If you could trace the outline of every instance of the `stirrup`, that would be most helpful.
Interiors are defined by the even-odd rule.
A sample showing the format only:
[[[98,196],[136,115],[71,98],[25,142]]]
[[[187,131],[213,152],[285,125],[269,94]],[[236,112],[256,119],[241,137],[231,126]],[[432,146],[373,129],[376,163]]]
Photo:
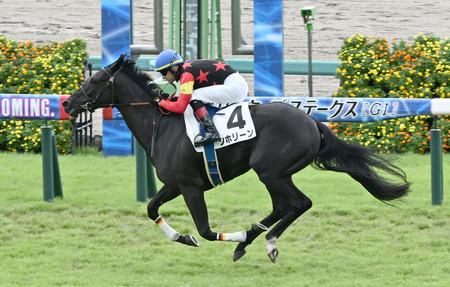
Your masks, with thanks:
[[[211,133],[208,135],[204,136],[200,133],[195,137],[194,142],[195,147],[198,147],[203,146],[206,144],[220,140],[218,133]],[[197,139],[198,137],[202,137],[198,139]]]

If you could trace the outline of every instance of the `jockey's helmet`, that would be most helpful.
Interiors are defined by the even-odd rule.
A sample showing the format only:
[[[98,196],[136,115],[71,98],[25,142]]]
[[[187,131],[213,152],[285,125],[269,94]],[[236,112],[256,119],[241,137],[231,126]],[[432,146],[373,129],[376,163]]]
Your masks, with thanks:
[[[159,72],[160,71],[168,68],[175,65],[183,63],[183,58],[177,52],[173,50],[168,49],[163,51],[157,56],[157,57],[155,61],[155,70]]]

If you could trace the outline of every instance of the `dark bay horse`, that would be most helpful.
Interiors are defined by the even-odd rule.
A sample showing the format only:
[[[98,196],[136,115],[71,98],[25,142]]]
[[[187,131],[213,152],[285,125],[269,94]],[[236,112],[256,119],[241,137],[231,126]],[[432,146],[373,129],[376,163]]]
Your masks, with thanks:
[[[96,73],[85,82],[82,87],[63,103],[65,111],[72,116],[76,116],[81,112],[87,110],[92,111],[98,108],[113,106],[118,108],[131,131],[145,150],[156,170],[157,176],[164,185],[148,204],[148,215],[163,231],[171,240],[192,246],[199,246],[197,239],[191,235],[181,235],[167,224],[158,213],[158,207],[182,194],[200,235],[208,240],[222,240],[239,242],[233,257],[235,261],[245,254],[245,248],[260,234],[267,230],[266,245],[268,254],[273,263],[278,259],[278,250],[275,244],[280,235],[300,216],[312,206],[311,200],[297,188],[292,180],[292,176],[310,164],[320,169],[347,173],[362,185],[376,198],[382,201],[394,200],[404,196],[409,190],[409,184],[403,171],[382,155],[371,149],[359,145],[348,143],[336,137],[328,127],[298,109],[286,104],[278,103],[249,106],[257,134],[255,138],[216,150],[223,180],[229,181],[251,169],[255,171],[269,192],[273,203],[273,210],[267,217],[252,225],[249,230],[232,233],[215,233],[210,228],[207,207],[203,193],[213,187],[208,179],[202,154],[197,153],[186,135],[183,114],[173,114],[163,115],[158,106],[150,104],[152,99],[159,93],[159,89],[149,76],[136,68],[135,63],[121,56],[116,62]],[[380,171],[398,178],[400,182],[392,182],[379,175]]]

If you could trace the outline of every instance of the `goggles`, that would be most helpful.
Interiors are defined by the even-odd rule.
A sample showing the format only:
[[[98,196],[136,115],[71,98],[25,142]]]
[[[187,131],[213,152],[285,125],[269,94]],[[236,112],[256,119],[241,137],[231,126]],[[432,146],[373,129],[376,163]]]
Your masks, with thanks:
[[[170,70],[170,68],[175,60],[176,56],[177,58],[178,53],[175,52],[175,53],[172,58],[172,59],[169,64],[169,67],[161,70],[159,72],[164,76],[166,76],[168,71]]]
[[[165,69],[159,71],[159,73],[160,73],[164,76],[166,76],[170,69],[170,66],[169,68],[165,68]]]

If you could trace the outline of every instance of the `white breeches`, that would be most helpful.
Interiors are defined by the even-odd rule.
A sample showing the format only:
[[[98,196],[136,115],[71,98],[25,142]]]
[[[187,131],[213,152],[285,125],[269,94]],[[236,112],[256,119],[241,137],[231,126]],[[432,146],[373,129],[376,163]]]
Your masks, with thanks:
[[[237,72],[228,76],[225,80],[223,85],[215,85],[196,89],[192,92],[192,96],[191,100],[199,100],[206,104],[211,104],[211,105],[219,107],[238,102],[242,102],[248,95],[248,85],[245,79]]]

